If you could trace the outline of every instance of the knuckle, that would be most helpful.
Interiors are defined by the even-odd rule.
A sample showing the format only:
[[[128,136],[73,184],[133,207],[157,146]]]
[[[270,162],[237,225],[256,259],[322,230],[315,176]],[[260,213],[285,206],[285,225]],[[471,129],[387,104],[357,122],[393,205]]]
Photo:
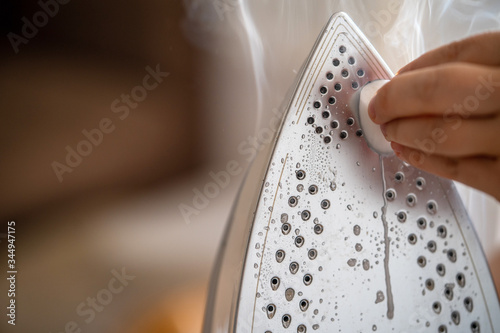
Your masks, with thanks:
[[[436,95],[436,89],[440,88],[441,81],[441,77],[437,70],[426,70],[424,75],[421,77],[420,82],[416,82],[415,87],[415,93],[420,103],[425,104],[432,100]]]
[[[444,61],[449,62],[455,61],[460,58],[459,57],[463,55],[464,48],[466,48],[466,45],[471,43],[472,42],[471,38],[466,40],[453,42],[445,46],[444,55]]]

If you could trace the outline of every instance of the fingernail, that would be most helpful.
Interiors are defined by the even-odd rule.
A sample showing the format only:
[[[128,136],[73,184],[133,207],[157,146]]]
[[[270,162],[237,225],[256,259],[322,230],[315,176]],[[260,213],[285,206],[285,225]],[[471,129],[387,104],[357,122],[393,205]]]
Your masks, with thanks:
[[[376,116],[374,104],[374,99],[372,99],[369,104],[368,107],[368,113],[371,119],[371,120],[375,122]]]
[[[391,147],[396,154],[396,155],[400,156],[402,154],[404,147],[401,145],[395,142],[391,142]]]

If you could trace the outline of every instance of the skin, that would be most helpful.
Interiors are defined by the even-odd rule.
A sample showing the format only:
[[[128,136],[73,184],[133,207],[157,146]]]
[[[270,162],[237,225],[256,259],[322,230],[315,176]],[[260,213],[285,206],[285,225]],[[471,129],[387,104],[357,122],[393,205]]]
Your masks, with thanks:
[[[394,78],[380,89],[369,105],[369,114],[374,122],[381,125],[382,132],[399,158],[425,171],[447,178],[455,180],[488,193],[500,201],[500,32],[479,35],[438,48],[425,54],[402,68]]]

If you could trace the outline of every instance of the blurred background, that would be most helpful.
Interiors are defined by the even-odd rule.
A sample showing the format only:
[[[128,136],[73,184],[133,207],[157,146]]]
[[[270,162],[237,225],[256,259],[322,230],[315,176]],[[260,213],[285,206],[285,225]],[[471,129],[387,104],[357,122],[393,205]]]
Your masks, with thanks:
[[[252,1],[239,0],[129,1],[3,0],[0,4],[0,27],[2,35],[0,58],[0,252],[6,258],[7,221],[16,221],[17,311],[16,328],[0,321],[1,332],[66,332],[74,324],[84,332],[200,332],[210,272],[230,210],[246,170],[251,164],[251,151],[263,143],[255,136],[283,101],[320,32],[333,12],[347,11],[394,71],[429,49],[484,31],[500,29],[500,4],[494,0],[420,1],[324,1],[274,0]],[[500,207],[494,199],[458,184],[493,270],[496,266],[499,240]],[[7,281],[2,277],[0,288],[2,306],[6,306]],[[0,260],[0,266],[5,273],[6,259]]]

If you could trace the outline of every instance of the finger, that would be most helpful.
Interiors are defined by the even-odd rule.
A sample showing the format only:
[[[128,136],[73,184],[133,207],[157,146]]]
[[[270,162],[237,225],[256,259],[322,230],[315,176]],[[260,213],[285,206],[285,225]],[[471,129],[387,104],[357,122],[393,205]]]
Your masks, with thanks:
[[[442,115],[448,112],[455,112],[464,118],[471,116],[489,115],[496,112],[500,103],[500,69],[483,66],[461,63],[453,63],[418,70],[397,76],[380,88],[375,96],[370,102],[368,110],[373,121],[380,124],[402,117],[410,117],[426,115]]]
[[[500,116],[493,117],[473,118],[465,120],[458,117],[444,119],[440,117],[401,118],[382,125],[381,128],[384,135],[388,141],[395,142],[408,147],[420,150],[428,154],[436,154],[451,157],[468,157],[476,155],[489,156],[500,156],[500,142],[498,133],[500,129]]]
[[[466,39],[448,44],[426,53],[408,64],[399,70],[398,74],[431,66],[452,62],[464,62],[494,66],[500,64],[500,32],[492,32],[470,37]]]
[[[403,146],[393,142],[391,145],[399,158],[420,169],[437,175],[446,178],[455,180],[473,187],[492,195],[498,200],[500,200],[500,159],[483,157],[463,158],[451,158],[438,155],[426,155],[424,152]]]

